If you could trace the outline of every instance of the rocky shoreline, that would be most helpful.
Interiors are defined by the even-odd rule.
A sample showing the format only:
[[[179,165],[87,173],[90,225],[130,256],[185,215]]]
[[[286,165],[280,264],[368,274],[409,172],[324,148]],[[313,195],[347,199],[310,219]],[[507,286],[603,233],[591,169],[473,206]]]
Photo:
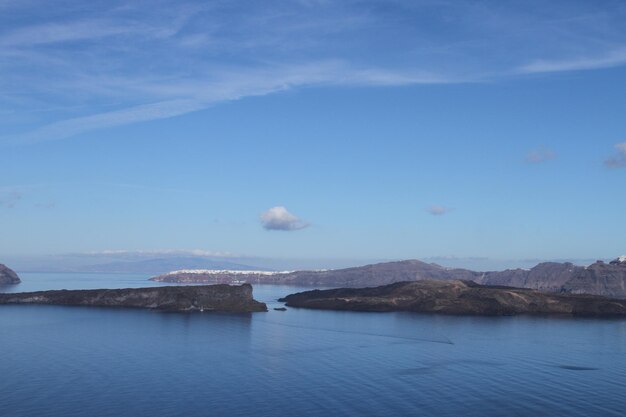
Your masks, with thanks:
[[[582,316],[611,317],[626,316],[626,300],[613,299],[597,296],[543,293],[538,291],[519,288],[486,286],[477,284],[471,281],[425,281],[403,282],[378,287],[364,288],[348,288],[308,291],[289,295],[281,299],[287,306],[315,309],[383,312],[398,311],[460,315],[475,315],[496,316],[526,314],[542,315],[559,314]]]
[[[72,306],[116,307],[142,308],[183,312],[192,311],[239,312],[263,312],[268,310],[266,304],[254,300],[252,294],[252,286],[247,284],[237,286],[223,285],[189,286],[167,286],[161,287],[116,289],[74,290],[56,290],[21,293],[6,293],[0,294],[0,304],[42,304]]]

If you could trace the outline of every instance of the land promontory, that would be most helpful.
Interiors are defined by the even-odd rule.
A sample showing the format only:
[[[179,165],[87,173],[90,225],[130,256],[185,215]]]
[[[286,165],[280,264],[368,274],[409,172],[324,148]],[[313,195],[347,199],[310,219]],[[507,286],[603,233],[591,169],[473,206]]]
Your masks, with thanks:
[[[21,283],[20,279],[16,273],[12,270],[3,264],[0,264],[0,285],[15,284]]]
[[[544,315],[549,314],[561,314],[587,316],[626,316],[626,300],[620,300],[588,295],[555,294],[526,289],[507,287],[486,286],[470,281],[455,280],[451,281],[429,281],[401,282],[378,287],[362,288],[348,288],[308,291],[290,295],[280,300],[288,306],[317,309],[384,312],[391,311],[403,311],[463,315],[483,315],[492,316],[526,314]]]
[[[175,311],[208,311],[231,312],[252,312],[267,311],[266,304],[254,300],[252,294],[252,286],[247,284],[237,286],[225,285],[184,286],[169,286],[144,288],[77,290],[59,290],[18,293],[0,293],[0,304],[46,304],[72,306],[123,307],[142,308]]]

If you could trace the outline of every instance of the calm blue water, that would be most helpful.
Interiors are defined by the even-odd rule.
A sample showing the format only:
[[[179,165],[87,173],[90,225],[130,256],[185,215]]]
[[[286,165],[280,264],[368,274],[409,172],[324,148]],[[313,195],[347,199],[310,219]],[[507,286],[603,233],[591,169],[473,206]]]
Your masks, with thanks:
[[[340,415],[387,416],[528,416],[551,415],[576,416],[623,416],[626,409],[626,320],[556,319],[519,317],[477,318],[391,313],[324,312],[293,309],[252,314],[168,313],[141,310],[43,306],[0,306],[0,416],[317,416]],[[23,291],[66,288],[133,287],[154,285],[138,275],[21,274],[24,283],[10,290]],[[255,298],[279,306],[274,300],[299,288],[278,286],[255,286]]]

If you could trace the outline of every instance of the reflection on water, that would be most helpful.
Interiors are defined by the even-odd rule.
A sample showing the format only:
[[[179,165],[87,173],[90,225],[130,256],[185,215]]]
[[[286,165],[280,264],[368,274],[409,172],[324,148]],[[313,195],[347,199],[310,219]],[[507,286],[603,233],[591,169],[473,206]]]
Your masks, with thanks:
[[[620,416],[626,408],[626,320],[556,319],[524,317],[454,317],[400,313],[359,313],[292,309],[251,314],[167,313],[144,310],[46,306],[0,306],[0,416],[188,416],[292,415],[305,416],[339,415],[510,416],[558,415],[579,416]],[[67,288],[138,287],[158,284],[145,281],[146,276],[98,275],[22,274],[21,291]],[[255,298],[279,307],[275,299],[302,288],[275,286],[255,286]]]

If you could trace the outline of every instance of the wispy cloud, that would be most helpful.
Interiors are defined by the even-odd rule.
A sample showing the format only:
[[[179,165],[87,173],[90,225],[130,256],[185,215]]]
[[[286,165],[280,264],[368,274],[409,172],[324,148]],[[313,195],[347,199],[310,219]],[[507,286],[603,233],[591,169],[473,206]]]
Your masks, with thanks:
[[[288,231],[293,231],[302,229],[308,227],[309,223],[292,214],[284,206],[277,206],[269,209],[260,215],[260,219],[263,227],[267,230]]]
[[[587,4],[576,8],[561,4],[535,10],[533,6],[519,7],[510,4],[496,7],[470,1],[361,2],[304,1],[245,3],[160,0],[157,7],[147,3],[93,2],[88,5],[70,0],[52,11],[5,0],[0,6],[19,7],[21,19],[0,16],[0,92],[0,113],[9,108],[12,119],[2,119],[3,132],[12,132],[0,138],[0,143],[28,143],[79,136],[94,130],[178,116],[227,101],[312,86],[396,86],[477,82],[529,73],[593,69],[626,64],[626,35],[620,29],[626,14],[624,8]],[[23,123],[19,116],[27,117],[30,123]]]
[[[451,208],[445,206],[439,205],[433,205],[428,208],[427,207],[427,212],[434,216],[441,216],[446,214],[450,212]]]
[[[0,139],[10,143],[23,144],[67,138],[95,130],[173,117],[205,109],[217,103],[241,99],[245,97],[260,96],[295,88],[313,85],[380,85],[433,84],[461,82],[461,80],[449,79],[426,74],[409,74],[380,70],[366,70],[354,69],[339,61],[310,62],[305,65],[285,66],[242,71],[214,79],[186,81],[137,83],[131,88],[151,96],[182,97],[142,105],[54,122],[31,131]]]
[[[4,192],[0,190],[0,207],[7,208],[14,208],[18,203],[22,199],[23,195],[20,191],[15,190],[11,191],[4,191]]]
[[[548,149],[539,148],[541,149],[530,150],[527,154],[525,159],[527,163],[535,164],[539,164],[553,159],[557,156],[555,152]]]
[[[609,51],[602,55],[589,56],[558,60],[540,60],[534,61],[519,68],[519,72],[526,73],[543,73],[568,71],[587,70],[621,66],[626,64],[626,47],[621,48]]]
[[[21,28],[0,37],[0,46],[5,47],[28,47],[49,44],[94,39],[128,33],[131,31],[129,27],[110,22],[93,20],[87,20],[62,24],[54,23]]]
[[[617,155],[612,156],[605,160],[605,165],[610,168],[626,168],[626,142],[614,145],[617,151]]]
[[[55,140],[70,137],[94,130],[124,125],[133,123],[177,116],[204,108],[205,104],[192,100],[174,100],[137,106],[125,109],[65,120],[53,123],[20,135],[15,135],[9,138],[14,143],[31,143],[46,140]]]

